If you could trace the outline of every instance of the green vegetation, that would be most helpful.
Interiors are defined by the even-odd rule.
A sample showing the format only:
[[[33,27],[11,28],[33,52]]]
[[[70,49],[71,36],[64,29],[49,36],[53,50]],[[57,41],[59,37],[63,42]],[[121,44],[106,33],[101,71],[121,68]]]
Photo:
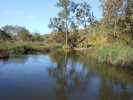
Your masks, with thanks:
[[[87,2],[80,3],[76,3],[72,1],[68,0],[58,0],[57,4],[56,2],[56,7],[58,7],[62,8],[60,12],[56,15],[58,17],[50,18],[50,22],[48,26],[50,28],[53,30],[50,34],[40,35],[40,34],[36,29],[34,32],[30,32],[29,30],[24,27],[18,26],[6,25],[0,29],[0,50],[9,51],[7,52],[21,54],[26,53],[32,51],[46,51],[46,49],[59,47],[63,46],[63,48],[78,47],[89,47],[93,48],[90,50],[95,51],[92,55],[97,59],[100,61],[102,61],[110,63],[114,65],[121,66],[131,66],[133,61],[132,55],[133,56],[132,50],[133,48],[133,1],[131,0],[98,0],[101,2],[100,9],[102,10],[103,18],[102,18],[98,20],[96,18],[91,10],[91,5],[86,3]],[[82,29],[78,29],[81,27],[82,25]],[[95,48],[97,49],[92,49]]]
[[[63,49],[70,49],[71,47],[70,46],[65,44],[65,45],[62,46]]]
[[[105,62],[118,66],[126,67],[130,66],[133,67],[133,48],[132,48],[129,46],[115,44],[111,45],[107,44],[109,45],[105,44],[107,45],[101,45],[99,49],[92,53],[92,56],[96,59],[98,59],[98,61]]]
[[[43,43],[37,42],[28,42],[20,41],[22,42],[14,41],[1,41],[0,44],[0,49],[6,51],[7,51],[11,54],[20,54],[29,53],[40,52],[44,52],[49,49],[58,48],[56,47],[61,47],[61,44],[47,44],[47,45]]]

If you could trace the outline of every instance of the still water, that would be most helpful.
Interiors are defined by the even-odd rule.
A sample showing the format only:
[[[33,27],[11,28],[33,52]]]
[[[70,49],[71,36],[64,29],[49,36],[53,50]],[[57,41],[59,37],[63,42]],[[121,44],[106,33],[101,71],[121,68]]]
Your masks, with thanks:
[[[68,51],[58,50],[47,54],[33,55],[13,55],[8,59],[1,59],[0,62],[0,100],[133,100],[133,71],[132,69],[118,68],[102,63],[96,61],[91,58],[92,57],[87,56],[87,52],[85,51]]]

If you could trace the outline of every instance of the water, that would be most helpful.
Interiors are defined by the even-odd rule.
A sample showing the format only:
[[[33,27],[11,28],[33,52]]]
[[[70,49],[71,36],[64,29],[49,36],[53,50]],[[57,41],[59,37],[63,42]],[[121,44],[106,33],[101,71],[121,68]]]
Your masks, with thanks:
[[[102,63],[98,62],[94,60],[90,57],[86,55],[86,51],[66,51],[58,50],[47,54],[35,55],[13,55],[8,59],[1,59],[0,62],[0,100],[89,100],[133,100],[133,71],[132,69],[118,68]]]

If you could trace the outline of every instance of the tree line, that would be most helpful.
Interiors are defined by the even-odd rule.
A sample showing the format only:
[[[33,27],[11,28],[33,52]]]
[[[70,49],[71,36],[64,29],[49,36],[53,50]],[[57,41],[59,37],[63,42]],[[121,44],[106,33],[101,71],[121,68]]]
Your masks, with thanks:
[[[101,6],[100,4],[99,7],[102,11],[103,18],[102,18],[99,20],[98,21],[94,15],[92,11],[91,13],[91,8],[90,4],[87,4],[87,2],[80,3],[76,3],[72,1],[68,0],[58,0],[58,1],[55,6],[58,7],[62,8],[62,9],[57,15],[57,17],[51,18],[50,17],[50,22],[48,26],[48,27],[52,29],[55,36],[54,35],[54,40],[57,42],[62,42],[68,44],[72,43],[72,45],[74,45],[78,38],[84,35],[85,35],[86,39],[86,48],[88,45],[88,41],[97,40],[104,39],[102,38],[107,38],[109,43],[123,43],[129,45],[133,44],[133,1],[131,0],[98,0],[101,2]],[[79,29],[82,25],[83,29]]]
[[[67,0],[58,0],[58,1],[55,6],[58,7],[62,8],[62,9],[57,15],[59,16],[52,18],[50,18],[50,24],[47,26],[52,29],[55,33],[55,38],[54,38],[56,42],[64,42],[64,39],[67,46],[68,42],[70,42],[74,45],[78,37],[78,35],[77,37],[79,25],[82,25],[86,31],[85,30],[86,36],[86,44],[88,43],[87,36],[87,31],[88,33],[87,29],[88,25],[90,25],[93,21],[94,17],[92,12],[89,10],[91,10],[91,6],[86,2],[80,3],[74,3],[73,1]],[[70,37],[67,36],[71,33]],[[87,48],[87,45],[86,46]]]
[[[100,5],[100,9],[101,7],[103,14],[102,12],[104,19],[103,17],[102,22],[106,25],[105,30],[106,33],[114,39],[122,40],[126,42],[127,46],[128,45],[132,44],[133,38],[133,0],[100,0],[102,4]]]
[[[38,41],[42,41],[41,36],[39,32],[36,32],[30,33],[30,31],[24,27],[19,26],[15,25],[17,26],[8,25],[6,25],[0,29],[0,39],[6,40],[10,40],[25,41],[32,41],[33,42]]]
[[[132,46],[133,44],[133,1],[131,0],[98,0],[101,2],[101,6],[100,4],[99,7],[102,11],[103,18],[102,18],[98,20],[96,18],[91,10],[91,5],[86,2],[80,3],[76,3],[72,1],[68,0],[58,0],[58,1],[55,6],[61,8],[61,11],[58,12],[56,17],[50,19],[48,27],[52,29],[53,31],[49,34],[43,35],[41,36],[39,32],[35,32],[37,31],[31,33],[29,30],[24,27],[18,26],[19,25],[14,26],[10,25],[6,25],[0,29],[0,40],[11,40],[24,41],[28,41],[37,42],[35,41],[50,43],[54,42],[55,43],[59,43],[66,44],[74,46],[76,46],[78,41],[84,39],[86,39],[86,47],[88,47],[88,42],[93,41],[99,41],[105,39],[107,39],[108,44],[109,43],[123,43]]]

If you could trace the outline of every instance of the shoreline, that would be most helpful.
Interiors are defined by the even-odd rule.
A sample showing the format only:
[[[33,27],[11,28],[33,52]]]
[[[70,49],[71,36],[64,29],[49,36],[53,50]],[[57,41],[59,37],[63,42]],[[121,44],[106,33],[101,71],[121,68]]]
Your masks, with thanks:
[[[5,51],[1,50],[0,51],[0,59],[5,58],[9,58],[9,53]]]
[[[130,55],[133,55],[133,53],[130,52],[133,50],[133,48],[128,47],[128,49],[132,49],[131,50],[123,51],[126,49],[122,50],[124,48],[120,46],[117,46],[111,45],[107,47],[107,48],[102,45],[104,47],[94,48],[96,47],[81,48],[77,48],[75,47],[71,49],[74,50],[86,50],[92,52],[90,55],[92,58],[100,62],[102,62],[118,67],[125,67],[125,68],[129,67],[133,68],[133,57]]]
[[[132,58],[133,53],[130,52],[133,50],[133,48],[129,48],[132,50],[125,52],[126,53],[129,55],[124,55],[124,53],[120,54],[118,54],[122,51],[119,51],[123,48],[120,48],[120,46],[112,48],[112,46],[113,46],[115,45],[103,46],[102,44],[102,47],[89,47],[87,48],[83,47],[85,48],[72,47],[71,50],[78,50],[76,51],[85,50],[91,52],[90,56],[92,56],[92,58],[100,62],[104,62],[111,65],[121,67],[132,67],[133,69],[133,56]],[[32,48],[28,47],[30,48],[24,48],[24,49],[23,53],[21,52],[15,52],[16,48],[15,48],[12,50],[7,51],[1,50],[0,51],[0,59],[5,58],[9,58],[10,56],[10,54],[29,54],[33,54],[37,52],[44,53],[51,52],[53,49],[62,48],[61,46],[58,46],[54,47],[48,47],[47,49],[47,47],[43,49],[35,48],[37,49]],[[120,49],[120,50],[118,49],[119,47]],[[112,50],[114,51],[111,51]],[[14,52],[11,52],[12,51]]]
[[[98,49],[98,48],[91,47],[85,48],[80,48],[72,47],[73,50],[83,50],[94,51]]]

